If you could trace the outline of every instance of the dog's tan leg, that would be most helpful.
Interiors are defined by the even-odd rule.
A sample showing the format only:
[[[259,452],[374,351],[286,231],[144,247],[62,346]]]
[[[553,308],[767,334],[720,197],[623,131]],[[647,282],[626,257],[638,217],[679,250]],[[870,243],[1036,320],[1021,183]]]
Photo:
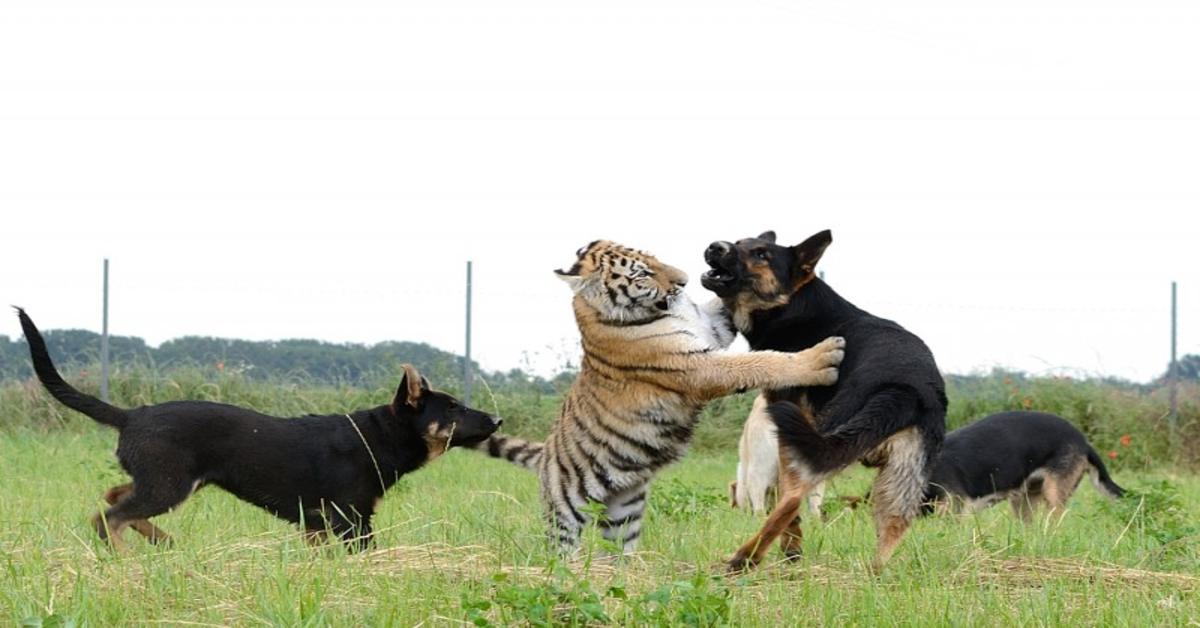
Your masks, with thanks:
[[[740,572],[757,565],[773,542],[790,526],[795,524],[803,499],[803,485],[801,489],[782,495],[779,502],[771,513],[758,533],[740,548],[728,562],[727,567],[730,572]]]
[[[170,546],[173,541],[169,535],[146,519],[130,520],[127,525],[132,528],[152,543]],[[111,505],[115,506],[129,497],[133,489],[133,484],[128,483],[110,488],[104,495],[104,499]]]
[[[910,429],[893,435],[885,445],[886,458],[871,488],[871,498],[877,536],[877,548],[871,570],[878,575],[894,553],[900,541],[913,521],[920,513],[927,477],[924,471],[924,453],[918,432]]]
[[[1057,477],[1047,477],[1043,483],[1041,495],[1041,501],[1046,511],[1047,522],[1053,524],[1064,514],[1066,499],[1064,496],[1064,488]]]
[[[904,495],[884,490],[887,486],[886,480],[881,482],[878,477],[872,490],[873,514],[877,537],[877,546],[874,560],[871,567],[873,573],[880,574],[884,566],[890,559],[915,516],[903,503]],[[886,469],[878,476],[883,478]]]
[[[106,517],[104,512],[99,512],[92,517],[92,523],[100,539],[108,544],[114,551],[121,552],[127,549],[127,546],[121,535],[127,523],[118,521],[114,521]]]
[[[105,542],[115,551],[123,551],[128,548],[121,534],[128,524],[110,516],[110,512],[102,511],[92,516],[92,523],[100,539]],[[132,484],[114,486],[105,492],[104,499],[110,504],[115,505],[126,499],[131,492]]]
[[[786,535],[786,541],[781,543],[787,556],[792,557],[799,555],[803,534],[799,527],[800,509],[804,502],[804,497],[812,487],[812,483],[804,480],[795,467],[780,465],[788,470],[780,475],[780,483],[779,500],[758,533],[741,547],[726,564],[731,573],[743,572],[761,562],[774,540]]]
[[[779,469],[777,487],[778,493],[781,497],[776,503],[783,502],[782,496],[798,495],[802,500],[806,495],[803,483],[792,466],[791,458],[786,449],[781,447],[778,452],[779,460]],[[800,514],[798,509],[792,521],[786,525],[780,538],[780,543],[784,556],[793,560],[799,558],[802,554],[802,546],[803,534],[800,522]]]
[[[1034,501],[1040,499],[1037,495],[1032,495],[1026,490],[1022,490],[1011,496],[1009,500],[1014,515],[1021,521],[1026,524],[1031,524],[1034,507]]]
[[[823,508],[825,493],[825,482],[822,481],[815,484],[806,497],[806,508],[809,515],[821,521],[826,519]]]
[[[884,567],[894,553],[900,541],[910,525],[910,520],[902,516],[891,514],[876,517],[876,527],[878,540],[876,554],[871,569],[877,575],[881,573]]]
[[[328,530],[306,529],[303,533],[306,544],[313,548],[324,544],[328,541]]]
[[[1042,496],[1047,508],[1051,523],[1055,523],[1065,515],[1066,507],[1079,483],[1084,472],[1083,466],[1078,466],[1063,476],[1048,475],[1043,483]]]

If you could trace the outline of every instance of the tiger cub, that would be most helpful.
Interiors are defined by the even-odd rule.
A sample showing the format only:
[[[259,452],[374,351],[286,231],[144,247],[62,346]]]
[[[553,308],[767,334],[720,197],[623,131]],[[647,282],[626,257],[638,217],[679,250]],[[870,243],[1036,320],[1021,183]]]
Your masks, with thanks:
[[[570,554],[578,547],[583,527],[593,520],[593,503],[604,506],[597,523],[604,538],[631,553],[639,537],[650,483],[659,470],[684,456],[705,403],[746,389],[835,384],[845,341],[837,336],[801,352],[726,352],[736,333],[718,298],[699,308],[682,291],[689,278],[683,271],[665,264],[648,253],[600,239],[579,250],[571,268],[554,272],[574,291],[573,307],[584,351],[578,376],[565,396],[559,416],[543,444],[495,434],[475,448],[538,472],[550,539],[561,553]]]

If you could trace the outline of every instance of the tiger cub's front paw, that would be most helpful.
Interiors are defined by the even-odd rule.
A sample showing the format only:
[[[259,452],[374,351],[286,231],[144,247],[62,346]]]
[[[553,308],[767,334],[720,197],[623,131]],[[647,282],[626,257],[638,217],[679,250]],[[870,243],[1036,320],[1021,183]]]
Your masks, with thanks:
[[[810,348],[798,353],[808,359],[813,367],[812,381],[807,385],[834,385],[838,379],[838,367],[844,359],[844,350],[846,343],[845,338],[838,336],[832,336]]]

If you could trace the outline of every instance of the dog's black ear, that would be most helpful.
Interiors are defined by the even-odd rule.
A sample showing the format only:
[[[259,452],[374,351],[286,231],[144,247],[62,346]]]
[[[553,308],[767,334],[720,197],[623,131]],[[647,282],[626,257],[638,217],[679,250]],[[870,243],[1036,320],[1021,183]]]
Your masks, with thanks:
[[[793,280],[804,280],[814,273],[817,264],[832,240],[831,230],[824,230],[808,238],[791,249],[796,261]]]
[[[774,244],[776,241],[776,233],[772,230],[767,231],[759,235],[757,239],[763,240],[769,243]]]
[[[400,384],[400,388],[397,394],[397,400],[403,395],[405,399],[405,403],[415,410],[420,408],[422,399],[423,391],[428,389],[428,381],[422,376],[418,372],[414,366],[406,363],[402,366],[405,374]]]

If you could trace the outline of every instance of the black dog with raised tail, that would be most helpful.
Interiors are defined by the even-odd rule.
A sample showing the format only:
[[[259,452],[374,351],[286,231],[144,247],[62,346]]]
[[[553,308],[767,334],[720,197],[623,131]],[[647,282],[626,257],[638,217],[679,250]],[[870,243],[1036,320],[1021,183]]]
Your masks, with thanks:
[[[54,398],[65,405],[119,431],[116,456],[133,481],[107,490],[104,498],[112,505],[92,518],[98,535],[117,550],[124,546],[120,533],[129,526],[155,543],[169,542],[169,536],[147,520],[173,510],[200,488],[211,483],[287,521],[302,525],[311,542],[333,533],[353,549],[366,549],[372,538],[372,518],[379,500],[402,476],[421,467],[455,446],[469,446],[483,441],[501,425],[500,419],[460,404],[453,396],[433,389],[412,365],[403,364],[404,374],[392,403],[347,414],[280,418],[221,403],[186,400],[122,409],[78,390],[63,379],[54,366],[40,331],[21,308],[17,308],[37,377]]]

